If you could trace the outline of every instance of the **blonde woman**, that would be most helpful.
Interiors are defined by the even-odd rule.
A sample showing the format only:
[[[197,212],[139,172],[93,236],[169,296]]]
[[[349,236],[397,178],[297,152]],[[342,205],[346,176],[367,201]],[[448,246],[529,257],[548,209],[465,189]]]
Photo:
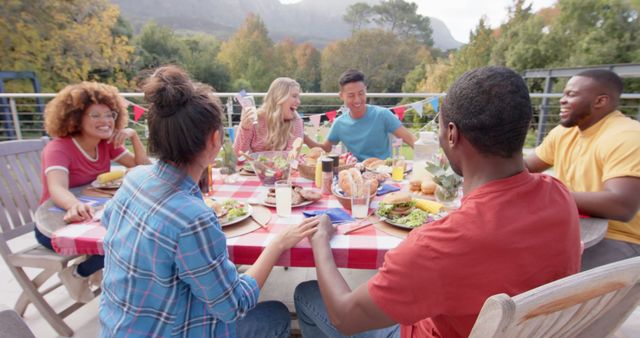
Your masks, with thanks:
[[[252,108],[243,110],[240,123],[234,145],[234,149],[237,154],[241,151],[250,152],[291,150],[293,141],[298,137],[303,138],[303,121],[297,113],[297,109],[300,104],[300,86],[295,80],[285,77],[279,77],[272,82],[262,105],[258,109]]]

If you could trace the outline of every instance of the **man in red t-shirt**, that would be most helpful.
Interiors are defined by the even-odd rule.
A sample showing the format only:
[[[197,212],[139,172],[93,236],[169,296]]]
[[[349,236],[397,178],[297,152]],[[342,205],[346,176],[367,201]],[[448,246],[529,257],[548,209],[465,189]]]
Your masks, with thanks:
[[[557,180],[549,176],[529,173],[524,166],[522,149],[532,113],[529,94],[525,83],[517,73],[503,67],[484,67],[467,72],[452,85],[444,101],[439,121],[441,145],[453,169],[464,178],[464,194],[461,207],[442,219],[413,230],[399,246],[386,254],[384,264],[369,281],[352,291],[341,276],[334,263],[329,241],[335,230],[327,219],[323,219],[311,241],[319,281],[306,282],[297,286],[294,298],[300,326],[304,336],[337,336],[360,333],[356,337],[465,337],[469,335],[484,301],[493,294],[504,293],[513,296],[579,271],[581,248],[577,207],[568,190]]]

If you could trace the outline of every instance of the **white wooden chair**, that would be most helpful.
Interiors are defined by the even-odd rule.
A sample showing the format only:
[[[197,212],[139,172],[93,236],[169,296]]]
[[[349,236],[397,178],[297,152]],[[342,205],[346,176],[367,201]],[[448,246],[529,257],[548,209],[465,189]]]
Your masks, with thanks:
[[[65,268],[74,259],[79,256],[60,256],[37,243],[33,234],[34,228],[34,215],[37,208],[41,192],[41,182],[40,173],[41,163],[40,154],[48,138],[0,142],[0,253],[5,262],[23,291],[15,305],[15,309],[19,315],[23,316],[28,305],[33,304],[60,336],[73,336],[73,330],[62,320],[85,304],[75,303],[59,312],[55,311],[46,300],[44,296],[62,285],[58,280],[43,286],[51,277]],[[20,249],[11,249],[16,247],[14,239],[24,235],[33,237],[33,245]],[[33,268],[41,271],[34,278],[30,278],[25,272],[24,268]],[[99,294],[99,288],[94,294]]]
[[[469,337],[479,338],[483,337],[605,337],[609,336],[616,330],[635,308],[640,298],[640,256],[603,266],[567,277],[542,286],[513,297],[503,294],[494,295],[486,300]]]
[[[3,305],[0,305],[0,338],[35,338],[32,332],[16,312],[12,309],[8,308]]]

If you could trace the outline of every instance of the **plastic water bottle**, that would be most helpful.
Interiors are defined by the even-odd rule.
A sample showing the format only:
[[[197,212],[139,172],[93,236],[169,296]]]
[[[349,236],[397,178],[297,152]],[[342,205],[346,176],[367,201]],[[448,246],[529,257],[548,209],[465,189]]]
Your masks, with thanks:
[[[412,178],[417,179],[424,180],[428,173],[425,168],[427,161],[432,161],[437,153],[439,145],[436,133],[431,131],[424,131],[419,133],[419,139],[414,143],[413,174]]]

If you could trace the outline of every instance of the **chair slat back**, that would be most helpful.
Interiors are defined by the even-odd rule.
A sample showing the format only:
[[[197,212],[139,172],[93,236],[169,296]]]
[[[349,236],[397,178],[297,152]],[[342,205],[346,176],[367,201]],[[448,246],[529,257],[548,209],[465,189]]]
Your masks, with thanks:
[[[13,229],[32,223],[42,190],[40,174],[41,166],[40,154],[47,142],[46,138],[41,139],[10,141],[0,142],[0,225],[3,232],[8,232]]]
[[[607,335],[614,331],[634,308],[640,299],[640,283],[640,256],[597,268],[570,276],[539,287],[511,298],[505,294],[495,295],[487,299],[469,337],[581,337],[597,328],[599,334]]]

